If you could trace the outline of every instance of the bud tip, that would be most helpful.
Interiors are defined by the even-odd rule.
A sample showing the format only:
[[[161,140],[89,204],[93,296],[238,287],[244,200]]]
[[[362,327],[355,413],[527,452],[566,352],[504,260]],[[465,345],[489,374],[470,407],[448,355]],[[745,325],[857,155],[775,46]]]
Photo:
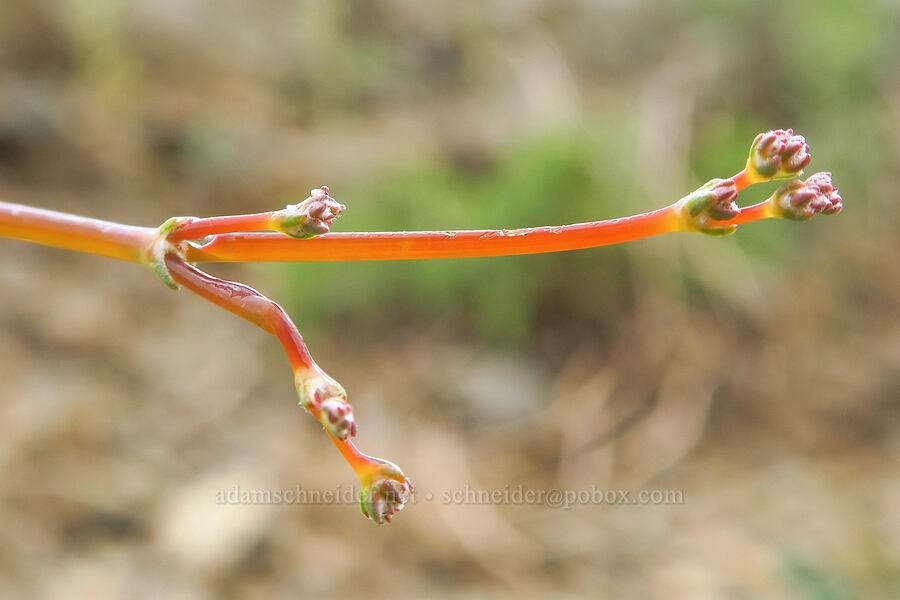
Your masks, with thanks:
[[[301,405],[314,417],[334,436],[340,440],[345,440],[357,434],[357,426],[352,407],[347,401],[347,396],[343,387],[333,379],[324,373],[310,373],[303,371],[298,371],[295,375],[295,383]]]
[[[397,465],[381,459],[370,459],[369,472],[360,477],[364,487],[360,493],[360,507],[363,515],[379,524],[391,522],[393,515],[402,510],[415,490],[411,482]]]
[[[736,203],[738,192],[734,179],[713,179],[700,188],[683,198],[675,205],[680,223],[680,229],[684,231],[697,232],[713,235],[726,235],[735,231],[737,226],[726,222],[739,214],[740,210]]]
[[[838,189],[833,184],[832,174],[828,172],[820,172],[812,175],[804,181],[797,179],[786,182],[777,190],[770,199],[773,213],[778,217],[797,221],[805,221],[817,214],[832,215],[841,212],[843,205],[843,200]]]
[[[311,190],[309,196],[301,203],[286,206],[283,210],[275,212],[271,221],[273,229],[294,237],[304,239],[329,232],[334,220],[346,210],[346,206],[338,202],[330,196],[330,190],[326,185],[319,188]]]
[[[809,165],[811,158],[809,147],[803,136],[794,134],[792,129],[783,130],[779,129],[758,134],[751,147],[747,163],[747,171],[751,173],[756,181],[765,181],[775,179],[781,179],[799,175],[805,167]]]

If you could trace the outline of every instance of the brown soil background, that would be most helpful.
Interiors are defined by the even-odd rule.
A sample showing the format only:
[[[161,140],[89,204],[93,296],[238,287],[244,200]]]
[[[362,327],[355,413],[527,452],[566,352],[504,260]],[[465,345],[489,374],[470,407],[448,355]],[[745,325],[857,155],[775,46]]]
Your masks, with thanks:
[[[357,300],[341,317],[318,324],[309,340],[319,363],[344,384],[359,415],[361,448],[399,463],[419,488],[418,500],[387,527],[375,527],[352,503],[217,505],[221,490],[349,490],[356,482],[317,424],[296,407],[290,374],[273,338],[186,292],[172,293],[140,266],[0,240],[0,598],[167,598],[410,597],[801,598],[896,598],[900,587],[900,232],[900,79],[897,6],[865,1],[848,11],[814,2],[730,4],[643,2],[207,2],[13,2],[0,6],[0,199],[147,226],[177,214],[212,215],[265,210],[324,182],[350,207],[367,205],[366,187],[425,157],[470,175],[531,134],[597,128],[596,143],[625,153],[628,212],[667,203],[714,173],[697,155],[714,131],[725,130],[727,164],[736,166],[754,132],[793,124],[810,138],[816,169],[832,169],[845,197],[845,214],[800,225],[758,224],[734,236],[787,236],[783,254],[762,259],[734,241],[671,236],[630,245],[621,256],[623,299],[590,326],[570,306],[590,306],[595,297],[570,294],[558,303],[548,287],[524,334],[511,343],[485,339],[462,305],[406,312],[402,299],[389,316],[348,285]],[[481,505],[441,501],[456,490],[516,490],[679,490],[685,502],[667,505],[496,503]],[[210,269],[286,299],[308,284],[300,270],[234,264]],[[603,138],[602,122],[623,114],[632,136]],[[567,280],[571,285],[603,275],[598,268]],[[495,197],[514,217],[516,197]],[[705,291],[700,299],[681,283],[689,279]],[[516,296],[490,299],[514,308]],[[560,270],[576,255],[557,255]]]

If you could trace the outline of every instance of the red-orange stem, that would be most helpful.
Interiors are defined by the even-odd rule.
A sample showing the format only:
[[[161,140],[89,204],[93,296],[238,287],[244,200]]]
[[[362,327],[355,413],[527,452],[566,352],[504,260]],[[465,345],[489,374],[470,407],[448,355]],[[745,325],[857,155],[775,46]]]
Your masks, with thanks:
[[[176,255],[171,254],[166,257],[166,264],[174,280],[202,297],[255,324],[278,338],[285,350],[293,369],[319,370],[299,331],[281,306],[251,287],[240,283],[215,277],[191,265]]]
[[[14,238],[50,246],[105,256],[135,262],[143,262],[145,250],[155,236],[155,229],[131,226],[48,210],[4,202],[0,202],[0,237]]]
[[[746,169],[744,169],[731,178],[734,181],[738,191],[740,191],[756,183],[752,178]]]
[[[770,213],[770,205],[768,200],[756,204],[742,209],[736,217],[726,222],[729,224],[735,224],[739,225],[757,221],[773,217]]]
[[[369,456],[361,452],[350,439],[345,440],[341,440],[329,433],[330,438],[345,459],[356,472],[360,475],[360,471],[371,465],[373,461]]]
[[[678,222],[672,205],[658,210],[625,218],[560,226],[547,226],[509,230],[490,230],[330,233],[306,240],[299,240],[277,233],[214,233],[242,228],[261,229],[267,224],[271,213],[217,217],[187,223],[174,232],[172,241],[215,235],[212,241],[200,247],[188,246],[186,253],[187,261],[208,262],[343,261],[396,260],[499,256],[553,252],[604,246],[648,237],[678,230]],[[152,228],[136,227],[24,206],[0,202],[0,237],[8,237],[137,262],[145,261],[145,251],[157,231]],[[729,224],[742,224],[770,217],[766,201],[743,209]],[[250,316],[242,315],[273,333],[281,324],[263,325]],[[736,182],[746,181],[743,171],[734,177]],[[286,338],[292,334],[286,329],[280,335]]]
[[[673,207],[669,206],[655,211],[624,218],[560,226],[548,226],[509,230],[331,233],[306,240],[296,240],[280,234],[256,233],[221,234],[201,247],[190,247],[187,252],[188,261],[214,262],[337,261],[398,260],[498,256],[544,253],[604,246],[648,237],[678,230],[678,223]]]
[[[195,240],[222,233],[258,231],[271,230],[270,219],[273,212],[265,212],[243,215],[223,216],[204,218],[198,218],[184,223],[169,235],[169,240],[175,243],[186,240]]]

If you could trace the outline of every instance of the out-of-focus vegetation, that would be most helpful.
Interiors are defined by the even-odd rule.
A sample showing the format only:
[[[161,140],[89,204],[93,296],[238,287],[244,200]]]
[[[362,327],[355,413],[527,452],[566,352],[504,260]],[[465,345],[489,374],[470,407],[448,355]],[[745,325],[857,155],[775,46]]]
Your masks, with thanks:
[[[421,262],[216,266],[212,271],[251,282],[287,305],[322,365],[346,386],[358,413],[362,448],[398,462],[416,483],[421,498],[387,529],[377,530],[348,505],[215,505],[220,489],[329,489],[354,481],[317,426],[297,409],[287,367],[270,337],[185,293],[173,294],[136,266],[0,240],[0,532],[0,597],[343,597],[360,591],[433,597],[560,595],[620,598],[896,598],[900,568],[900,446],[897,441],[900,368],[900,230],[900,5],[892,1],[470,1],[8,0],[0,3],[0,199],[149,226],[177,214],[212,215],[273,209],[325,183],[348,208],[337,231],[517,227],[613,217],[662,207],[712,177],[735,173],[758,131],[791,126],[808,137],[815,170],[832,170],[845,199],[845,213],[803,224],[764,221],[724,239],[674,234],[625,246],[543,256]],[[502,489],[506,486],[536,489],[680,489],[687,502],[669,506],[457,506],[424,499],[459,488]],[[741,204],[755,202],[771,188],[742,193]]]

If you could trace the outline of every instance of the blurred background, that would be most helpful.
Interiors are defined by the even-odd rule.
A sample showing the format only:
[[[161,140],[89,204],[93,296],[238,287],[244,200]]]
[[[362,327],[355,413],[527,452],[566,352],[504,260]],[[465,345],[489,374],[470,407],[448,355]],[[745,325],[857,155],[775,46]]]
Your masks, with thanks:
[[[290,310],[320,364],[347,387],[359,419],[361,449],[399,463],[417,485],[420,498],[387,527],[374,526],[352,503],[221,505],[215,499],[224,490],[349,490],[357,481],[316,423],[297,407],[289,366],[273,337],[186,292],[172,293],[144,268],[0,239],[0,598],[265,598],[373,596],[831,599],[896,598],[900,593],[900,313],[900,4],[895,0],[760,2],[325,0],[3,1],[0,5],[0,199],[129,223],[154,226],[172,215],[215,215],[276,209],[325,184],[348,208],[336,231],[518,227],[621,216],[666,205],[707,180],[739,171],[754,135],[788,126],[807,136],[814,156],[810,171],[832,170],[846,200],[844,214],[803,224],[766,221],[723,239],[674,234],[618,247],[530,257],[351,264],[212,265],[211,272],[254,284]],[[578,504],[566,509],[537,504],[441,502],[450,490],[515,490],[679,490],[684,501],[672,504]],[[741,194],[745,205],[771,194],[771,184]]]

